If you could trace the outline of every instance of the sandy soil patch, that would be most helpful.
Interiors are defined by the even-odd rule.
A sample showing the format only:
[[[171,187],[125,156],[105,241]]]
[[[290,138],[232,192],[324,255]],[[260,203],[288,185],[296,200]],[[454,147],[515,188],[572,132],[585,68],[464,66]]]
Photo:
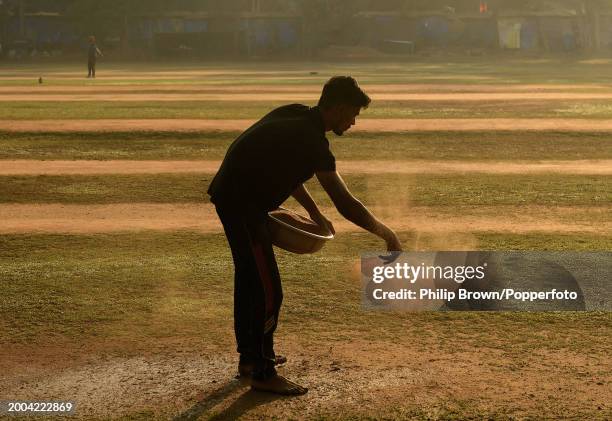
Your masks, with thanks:
[[[301,70],[282,70],[274,71],[238,69],[204,69],[188,70],[184,69],[152,71],[147,71],[145,66],[137,67],[130,70],[126,69],[107,69],[103,64],[99,65],[98,74],[98,79],[120,78],[133,79],[186,78],[190,78],[202,76],[215,77],[223,77],[227,75],[244,78],[247,77],[289,77],[286,75],[295,75],[292,77],[305,76],[312,76],[307,69]],[[0,76],[0,79],[31,77],[62,78],[80,79],[85,78],[86,74],[80,71],[45,71],[45,69],[33,70],[26,70],[18,68],[8,68],[4,70],[4,76]]]
[[[460,415],[468,408],[455,407],[467,403],[477,413],[509,413],[519,418],[545,414],[553,420],[587,413],[590,419],[604,419],[609,413],[609,379],[605,367],[610,365],[599,354],[577,353],[565,350],[550,352],[536,348],[517,353],[507,353],[500,349],[476,347],[464,344],[457,338],[457,350],[450,352],[435,337],[426,342],[400,338],[393,342],[357,339],[325,345],[277,335],[277,347],[290,359],[280,373],[309,387],[309,393],[303,397],[287,399],[254,392],[233,378],[236,368],[233,350],[195,350],[187,345],[173,344],[156,351],[125,352],[126,356],[113,356],[102,350],[89,347],[41,350],[8,348],[2,352],[5,366],[21,362],[28,366],[27,374],[15,375],[13,366],[0,386],[0,396],[7,399],[51,399],[72,399],[77,403],[77,419],[117,416],[139,411],[151,411],[161,418],[196,419],[218,413],[217,419],[295,419],[314,418],[321,414],[340,416],[356,413],[369,416],[393,415],[395,408],[424,413],[434,418],[443,408],[456,409]]]
[[[326,79],[332,75],[327,76],[311,75],[306,72],[301,72],[293,75],[289,75],[285,72],[278,73],[263,74],[256,72],[247,73],[243,72],[234,73],[216,72],[208,74],[200,71],[190,72],[139,72],[138,68],[132,72],[128,72],[108,70],[104,70],[100,67],[97,67],[97,79],[88,81],[91,85],[98,81],[149,80],[165,80],[169,81],[180,80],[200,80],[204,83],[214,83],[215,81],[240,80],[244,79],[269,80],[273,81],[280,80],[310,80],[318,82],[322,79]],[[31,80],[37,84],[39,76],[49,80],[57,79],[62,80],[81,80],[86,79],[87,72],[52,72],[47,74],[44,71],[40,72],[30,72],[26,73],[14,72],[12,74],[0,77],[0,80],[22,80],[26,81]],[[476,78],[462,77],[464,79],[474,79]]]
[[[208,85],[191,83],[172,85],[154,84],[114,85],[60,86],[47,85],[29,86],[0,86],[0,93],[7,94],[61,94],[130,93],[145,93],[149,92],[160,93],[189,92],[198,93],[259,93],[263,92],[272,93],[291,93],[295,92],[320,93],[322,88],[321,84],[305,85],[259,85],[255,84],[235,85]],[[368,93],[385,93],[418,92],[429,93],[433,92],[482,93],[490,92],[499,93],[524,92],[530,93],[549,92],[567,93],[567,91],[594,91],[600,93],[606,90],[612,90],[612,86],[591,84],[577,85],[539,85],[535,84],[507,85],[441,84],[361,84],[362,88]]]
[[[350,131],[377,132],[430,131],[522,131],[607,132],[612,131],[612,120],[564,119],[501,119],[361,119]],[[86,132],[125,131],[167,131],[178,132],[201,131],[243,131],[256,121],[247,119],[235,120],[170,119],[99,119],[97,120],[0,120],[0,130],[5,131],[30,132]]]
[[[256,120],[209,120],[187,119],[143,119],[139,120],[127,119],[101,119],[99,120],[26,120],[0,120],[0,130],[26,132],[69,132],[92,131],[96,132],[113,131],[179,131],[183,132],[194,131],[233,131],[244,130],[253,124]]]
[[[4,94],[4,100],[17,101],[35,101],[39,102],[50,101],[58,102],[67,101],[110,101],[114,102],[133,101],[152,101],[156,102],[173,101],[274,101],[282,102],[315,101],[319,99],[319,93],[294,92],[284,93],[279,92],[239,93],[230,92],[208,93],[157,93],[153,94],[137,93],[127,93],[111,94],[104,92],[85,94],[81,93],[61,94],[48,93],[44,95],[36,94]],[[370,95],[374,101],[409,101],[430,102],[435,101],[454,102],[477,101],[516,101],[533,100],[550,101],[573,100],[593,100],[612,99],[612,93],[557,93],[545,92],[523,93],[507,93],[503,92],[493,93],[379,93],[375,92]]]
[[[612,174],[612,160],[575,160],[571,161],[553,161],[519,162],[514,161],[504,162],[477,162],[455,161],[338,161],[339,172],[372,174],[389,173],[412,174],[479,173],[502,174],[531,174],[548,173],[571,174],[592,174],[605,175]]]
[[[94,233],[147,230],[188,230],[206,233],[221,232],[221,227],[212,204],[135,204],[86,205],[66,204],[0,204],[0,233],[48,232],[53,233]],[[612,211],[609,207],[588,208],[533,206],[497,206],[493,208],[479,207],[470,215],[448,215],[434,208],[422,207],[389,207],[371,208],[378,215],[399,231],[436,232],[497,232],[520,233],[540,232],[610,234],[612,230],[612,218],[608,218],[607,222],[594,224],[567,221],[586,211],[609,216]],[[334,209],[324,209],[333,219],[337,232],[354,232],[362,229],[342,218]],[[501,219],[496,215],[505,215]]]
[[[99,161],[77,160],[73,161],[67,160],[39,161],[35,160],[1,160],[0,175],[20,175],[37,174],[41,175],[80,174],[135,174],[158,173],[216,173],[221,161],[137,161],[119,160]]]
[[[43,80],[55,79],[66,80],[79,80],[86,79],[87,72],[81,73],[72,72],[70,73],[47,75],[43,73],[22,74],[9,76],[4,76],[0,77],[0,81],[4,80],[8,80],[12,81],[17,80],[27,82],[32,81],[32,83],[38,83],[39,77],[43,77]],[[166,76],[158,76],[150,74],[148,75],[138,75],[134,76],[133,74],[127,75],[128,74],[120,75],[109,75],[104,76],[104,80],[114,80],[118,81],[129,80],[137,81],[144,80],[158,80],[163,79],[188,80],[192,80],[195,76],[185,75],[175,75],[170,77]]]
[[[337,161],[337,168],[340,173],[375,174],[389,173],[408,174],[484,173],[499,174],[536,174],[543,173],[612,175],[612,160],[586,160],[519,162],[514,161],[504,162],[429,161],[356,161]],[[134,174],[157,173],[216,173],[221,161],[156,161],[116,160],[99,161],[93,160],[54,160],[50,161],[32,160],[1,160],[0,175],[38,175],[83,174]]]

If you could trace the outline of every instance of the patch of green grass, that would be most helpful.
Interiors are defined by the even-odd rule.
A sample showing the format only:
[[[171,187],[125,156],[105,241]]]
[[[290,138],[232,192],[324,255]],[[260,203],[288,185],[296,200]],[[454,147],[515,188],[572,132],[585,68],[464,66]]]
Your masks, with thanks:
[[[479,85],[494,83],[505,84],[533,83],[556,84],[588,84],[612,82],[612,64],[610,60],[588,61],[578,57],[546,58],[512,57],[504,58],[497,55],[478,57],[414,57],[369,61],[338,61],[334,62],[312,61],[249,63],[230,63],[190,62],[169,64],[165,62],[151,63],[99,63],[97,80],[86,80],[82,63],[64,64],[51,63],[3,64],[0,68],[6,76],[23,77],[21,80],[2,80],[5,85],[35,85],[39,76],[43,76],[47,85],[66,85],[153,84],[266,84],[275,85],[298,84],[316,84],[320,86],[333,75],[348,74],[355,76],[362,85],[377,83],[465,83]],[[138,75],[150,77],[155,79],[132,79]],[[115,79],[104,79],[112,75]]]
[[[575,251],[601,251],[612,250],[612,236],[598,236],[563,234],[550,234],[544,233],[517,235],[517,234],[475,233],[473,234],[482,250],[544,250]],[[431,234],[422,236],[421,240],[426,243]]]
[[[570,104],[565,103],[559,104],[556,110],[555,110],[558,115],[567,118],[609,118],[612,114],[612,104],[605,102],[597,101],[599,102],[582,102]]]
[[[0,186],[0,202],[25,203],[73,203],[77,204],[96,203],[147,203],[209,202],[206,190],[213,176],[196,174],[187,176],[178,174],[146,174],[144,175],[120,175],[56,176],[20,176],[1,178],[3,181]]]
[[[604,100],[537,100],[533,99],[515,100],[496,100],[493,93],[491,99],[475,101],[468,100],[460,101],[437,101],[415,100],[389,101],[373,101],[371,107],[361,113],[361,118],[376,118],[380,119],[389,118],[416,119],[461,119],[510,118],[567,118],[606,119],[612,117],[612,109],[610,101]]]
[[[238,136],[240,132],[219,132],[212,131],[199,133],[177,132],[172,133],[154,132],[120,132],[98,133],[94,132],[72,133],[20,133],[0,132],[0,159],[41,159],[45,160],[68,159],[89,159],[98,160],[121,159],[139,160],[190,159],[222,159],[230,143]]]
[[[374,176],[350,174],[344,177],[351,191],[368,206],[430,206],[445,207],[456,213],[463,207],[505,205],[604,206],[612,203],[612,176],[557,175],[553,174],[535,175],[495,175],[487,174],[419,175],[383,174]],[[208,202],[207,188],[212,178],[213,174],[150,174],[122,175],[113,174],[109,175],[62,175],[0,176],[0,202],[9,203],[144,203],[148,202],[159,203]],[[331,206],[329,198],[317,181],[312,180],[306,183],[316,202]]]
[[[331,147],[338,160],[452,160],[475,161],[604,159],[612,159],[612,142],[606,133],[528,132],[496,132],[368,133],[350,132],[341,137],[329,135]],[[18,133],[0,132],[0,159],[85,159],[106,160],[110,159],[155,160],[187,159],[222,160],[230,143],[238,136],[239,132],[212,132],[186,133],[141,132],[81,133]]]
[[[188,101],[114,101],[101,100],[97,101],[0,101],[0,120],[29,120],[52,119],[56,120],[93,119],[258,119],[274,108],[290,102],[298,102],[310,105],[315,105],[314,101]],[[574,100],[570,101],[530,100],[516,100],[510,101],[493,99],[480,101],[373,101],[371,106],[361,114],[360,119],[377,118],[431,119],[448,118],[599,118],[604,119],[612,117],[612,106],[610,101],[600,100]]]
[[[3,340],[26,338],[35,331],[45,331],[51,335],[104,335],[107,328],[111,328],[116,336],[131,330],[137,335],[140,328],[150,337],[171,335],[173,328],[183,323],[196,335],[201,326],[218,324],[211,321],[226,320],[232,295],[223,294],[223,290],[232,287],[223,270],[229,262],[219,236],[202,236],[186,233],[163,235],[147,233],[131,235],[102,235],[87,237],[75,237],[58,235],[44,236],[1,237],[2,263],[2,320],[9,322],[11,331],[17,336],[5,336]],[[216,302],[216,307],[205,306],[207,302]],[[187,323],[190,318],[200,323]]]
[[[338,159],[383,160],[459,160],[463,161],[562,160],[589,159],[612,159],[612,143],[606,133],[528,132],[450,132],[438,131],[429,133],[348,133],[341,137],[330,137],[331,148]]]
[[[1,343],[46,341],[52,338],[67,338],[78,341],[99,337],[138,340],[162,338],[197,338],[231,346],[233,269],[230,253],[223,234],[141,232],[133,233],[86,235],[49,235],[29,234],[0,236],[0,318],[4,325],[0,339]],[[569,349],[582,352],[605,352],[612,323],[610,313],[431,313],[371,312],[363,310],[360,303],[360,284],[351,269],[362,251],[381,250],[382,241],[366,233],[348,233],[340,235],[319,254],[300,256],[278,250],[277,255],[285,292],[281,323],[284,334],[294,334],[332,342],[349,338],[396,340],[400,337],[410,337],[416,346],[434,343],[452,349],[459,339],[464,346],[501,349],[505,352],[525,352],[529,349]],[[570,249],[580,242],[583,250],[598,249],[603,243],[609,250],[612,239],[589,236],[558,236],[481,234],[477,248],[490,249],[491,244],[501,244],[500,250],[510,248]],[[413,244],[414,233],[400,233],[404,244]]]
[[[227,101],[99,101],[92,102],[88,101],[22,101],[0,102],[0,120],[29,120],[52,119],[56,120],[87,119],[171,119],[175,118],[200,119],[251,119],[260,118],[274,108],[283,104],[283,102],[267,103],[244,101],[239,102]]]
[[[354,174],[344,177],[349,187],[366,205],[391,206],[396,205],[441,206],[456,207],[478,205],[571,205],[576,206],[607,205],[612,201],[612,176],[591,176],[558,174],[514,175],[484,174],[412,175],[393,174],[363,175]],[[318,183],[314,180],[307,183],[316,200],[325,201],[327,196]]]

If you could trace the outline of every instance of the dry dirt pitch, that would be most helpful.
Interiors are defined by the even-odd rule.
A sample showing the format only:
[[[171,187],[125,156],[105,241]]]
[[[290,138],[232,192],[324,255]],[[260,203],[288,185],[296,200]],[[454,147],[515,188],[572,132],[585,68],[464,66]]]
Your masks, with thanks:
[[[335,318],[333,312],[317,310],[316,300],[305,299],[312,304],[292,311],[292,283],[287,284],[288,328],[284,330],[282,317],[277,341],[278,351],[287,355],[290,362],[279,371],[311,388],[305,397],[286,399],[253,392],[233,379],[235,364],[229,302],[202,301],[206,315],[197,326],[153,336],[139,334],[140,319],[101,333],[93,327],[106,323],[95,318],[72,321],[69,313],[77,307],[66,307],[65,326],[45,327],[44,315],[32,322],[43,327],[21,340],[0,336],[0,400],[74,400],[79,419],[314,419],[611,419],[612,413],[611,319],[605,314],[572,317],[504,315],[402,315],[403,324],[393,325],[393,315],[372,316],[375,322],[364,327],[327,323]],[[80,70],[62,68],[45,74],[45,84],[39,87],[30,82],[43,68],[8,69],[0,79],[0,95],[5,104],[94,101],[242,101],[313,102],[327,73],[351,73],[345,64],[335,71],[332,64],[318,77],[309,76],[310,66],[277,72],[273,66],[208,68],[150,70],[136,75],[121,65],[107,71],[100,65],[98,82],[84,81]],[[379,204],[375,210],[390,218],[389,223],[415,240],[407,248],[479,248],[478,234],[571,236],[612,237],[612,206],[581,204],[553,206],[535,203],[480,207],[470,214],[452,216],[435,206],[404,206]],[[220,234],[221,228],[209,203],[10,203],[0,203],[0,233],[9,245],[59,236],[102,235],[145,232]],[[377,80],[376,67],[370,63],[357,76],[371,82],[363,84],[374,100],[459,103],[487,101],[612,101],[612,86],[606,83],[498,83],[487,77],[481,86],[464,74],[464,81],[444,82],[416,77],[397,83],[400,65],[387,66],[389,82]],[[594,152],[580,160],[549,159],[527,162],[508,160],[496,162],[394,159],[365,162],[338,157],[340,172],[371,177],[384,173],[454,175],[580,175],[611,178],[611,154]],[[368,119],[366,111],[354,130],[375,134],[380,132],[539,131],[612,133],[612,118]],[[0,177],[82,175],[211,174],[219,164],[217,160],[116,161],[80,160],[34,160],[17,153],[0,165]],[[10,137],[10,133],[83,132],[131,132],[234,131],[247,127],[251,120],[144,119],[127,115],[122,119],[55,120],[53,114],[44,119],[0,120],[0,130]],[[219,253],[211,251],[202,264],[222,265],[227,294],[231,296],[231,261],[219,262]],[[13,255],[7,248],[1,276],[26,277],[29,265],[10,265]],[[6,304],[0,326],[19,332],[11,315],[20,313],[19,301]],[[347,244],[357,230],[328,208]],[[153,313],[154,322],[163,325],[165,317],[180,317],[190,309],[172,308],[173,313]],[[330,258],[329,270],[352,276],[350,266]],[[599,216],[597,222],[571,217],[589,211]],[[31,265],[45,268],[45,261],[32,257]],[[283,255],[283,267],[291,267],[291,256]],[[91,257],[80,272],[87,276]],[[165,293],[169,305],[174,284]],[[312,266],[329,264],[323,257]],[[421,236],[434,238],[421,245]],[[602,141],[602,151],[611,147]],[[388,202],[393,204],[393,187]]]

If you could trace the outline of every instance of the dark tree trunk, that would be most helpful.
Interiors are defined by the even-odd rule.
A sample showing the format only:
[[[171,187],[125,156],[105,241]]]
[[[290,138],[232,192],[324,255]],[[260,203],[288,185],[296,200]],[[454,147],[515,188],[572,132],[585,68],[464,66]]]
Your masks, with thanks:
[[[588,49],[594,51],[598,51],[601,46],[600,8],[600,6],[597,0],[583,0],[583,6],[585,11],[589,37]]]
[[[24,38],[25,36],[25,0],[20,0],[19,3],[18,7],[19,27],[19,34],[20,38]]]

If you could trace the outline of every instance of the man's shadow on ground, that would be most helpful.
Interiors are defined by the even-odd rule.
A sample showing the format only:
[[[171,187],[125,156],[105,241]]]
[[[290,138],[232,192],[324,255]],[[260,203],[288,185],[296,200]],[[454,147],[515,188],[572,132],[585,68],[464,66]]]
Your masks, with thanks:
[[[276,395],[269,393],[255,391],[237,379],[233,379],[224,385],[214,390],[203,397],[193,406],[174,418],[174,421],[180,421],[197,420],[209,410],[223,401],[238,390],[243,389],[243,393],[233,402],[227,408],[207,419],[216,421],[227,420],[233,420],[239,417],[249,410],[265,403],[280,399],[285,399],[287,396]]]

